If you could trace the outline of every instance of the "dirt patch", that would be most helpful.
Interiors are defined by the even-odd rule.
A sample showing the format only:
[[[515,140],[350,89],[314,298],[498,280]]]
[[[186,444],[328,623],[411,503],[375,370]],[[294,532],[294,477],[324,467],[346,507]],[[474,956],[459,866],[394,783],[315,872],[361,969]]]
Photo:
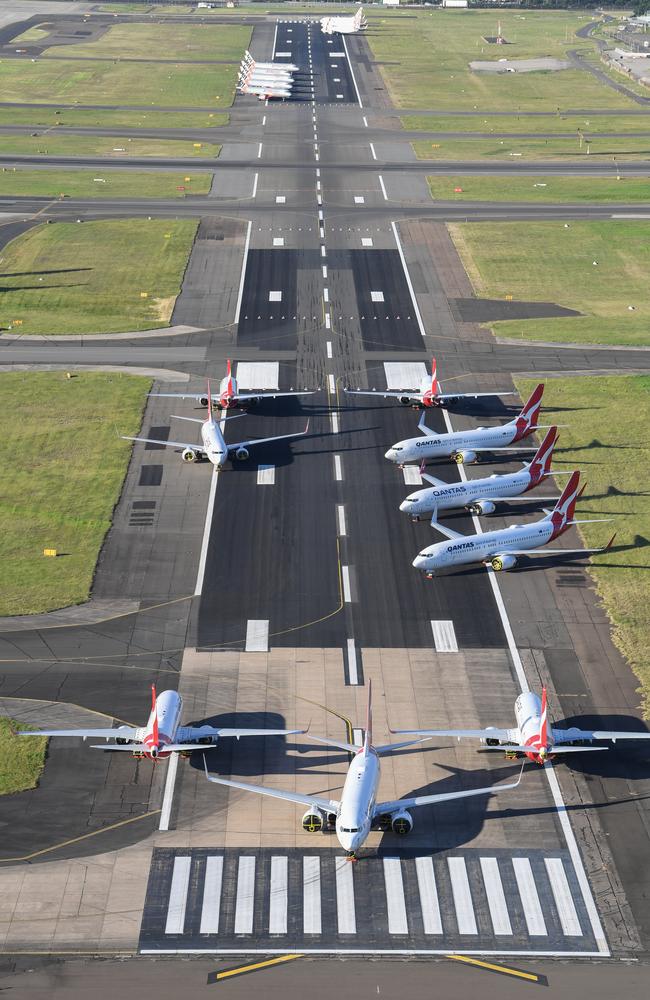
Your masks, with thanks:
[[[155,316],[162,322],[169,324],[177,297],[176,295],[164,298],[156,298],[152,300],[151,308]]]

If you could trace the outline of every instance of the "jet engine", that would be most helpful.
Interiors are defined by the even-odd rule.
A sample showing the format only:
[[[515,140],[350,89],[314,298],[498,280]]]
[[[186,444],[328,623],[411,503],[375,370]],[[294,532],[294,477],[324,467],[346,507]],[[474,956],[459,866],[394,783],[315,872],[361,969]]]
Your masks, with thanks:
[[[203,395],[200,399],[200,404],[203,408],[208,406],[208,397]]]
[[[182,460],[185,462],[196,462],[198,458],[197,452],[191,448],[185,448],[182,453]]]
[[[411,832],[413,826],[413,822],[411,814],[407,810],[403,810],[392,815],[391,822],[391,826],[392,832],[398,835],[405,835]]]
[[[403,396],[399,397],[399,404],[406,406],[410,406],[412,403],[411,397],[407,396]]]
[[[241,447],[236,450],[235,455],[237,460],[242,461],[248,459],[249,453],[247,449],[243,447]]]
[[[494,513],[496,506],[494,502],[487,500],[480,500],[469,505],[469,510],[471,514],[478,515],[486,515]]]
[[[320,812],[316,810],[310,809],[302,816],[302,826],[304,831],[312,833],[321,831],[323,826],[323,818]]]
[[[452,457],[455,462],[460,465],[463,464],[474,464],[477,460],[477,455],[475,452],[468,450],[462,450],[454,453]]]
[[[514,568],[517,563],[517,558],[513,555],[506,554],[499,556],[495,556],[491,561],[491,566],[495,571],[508,570]]]

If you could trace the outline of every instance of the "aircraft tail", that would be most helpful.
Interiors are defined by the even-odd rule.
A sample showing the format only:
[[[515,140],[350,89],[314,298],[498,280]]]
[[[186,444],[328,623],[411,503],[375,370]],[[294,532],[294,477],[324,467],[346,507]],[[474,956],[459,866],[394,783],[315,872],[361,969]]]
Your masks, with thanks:
[[[581,491],[579,493],[579,481],[580,473],[576,470],[571,475],[562,493],[553,510],[549,516],[553,526],[553,531],[552,538],[556,538],[565,531],[573,520],[576,503]]]
[[[154,746],[158,747],[159,741],[159,736],[157,712],[157,702],[156,687],[152,684],[151,688],[152,696],[153,729],[152,732]]]
[[[440,390],[440,386],[437,377],[437,365],[435,357],[432,360],[431,385],[431,392],[433,399],[438,394]]]
[[[544,388],[544,384],[540,382],[535,389],[529,399],[524,406],[515,421],[516,431],[516,435],[513,440],[518,441],[536,431]]]
[[[210,380],[208,377],[207,382],[207,399],[208,421],[212,421],[212,401]]]
[[[368,686],[368,696],[367,711],[366,728],[363,748],[365,753],[372,747],[372,708],[371,704],[372,692],[372,681],[369,679]]]
[[[547,695],[546,688],[543,687],[542,692],[540,726],[539,741],[540,739],[540,746],[546,748],[548,745],[547,703]]]
[[[528,467],[531,481],[530,487],[537,485],[544,476],[549,474],[553,455],[553,451],[559,435],[556,426],[552,426],[548,431],[537,452]]]

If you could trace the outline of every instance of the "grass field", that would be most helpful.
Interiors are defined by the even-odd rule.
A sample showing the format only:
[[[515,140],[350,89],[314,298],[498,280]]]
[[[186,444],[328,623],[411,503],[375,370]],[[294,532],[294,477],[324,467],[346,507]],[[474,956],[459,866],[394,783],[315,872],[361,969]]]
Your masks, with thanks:
[[[587,137],[601,133],[620,132],[633,132],[644,133],[650,137],[650,112],[644,115],[627,115],[623,112],[619,114],[580,116],[570,116],[553,114],[541,115],[486,116],[479,113],[463,116],[404,116],[399,120],[406,130],[418,130],[430,132],[490,132],[501,138],[508,134],[521,133],[565,133],[576,138],[579,130]]]
[[[437,200],[450,201],[524,202],[545,203],[647,202],[650,186],[650,177],[624,177],[618,182],[615,177],[609,178],[583,177],[560,177],[545,175],[528,175],[520,177],[508,177],[506,181],[501,177],[466,175],[435,176],[427,178],[432,197]]]
[[[233,60],[238,64],[250,42],[252,28],[242,25],[207,25],[199,23],[193,24],[158,24],[154,23],[114,24],[103,36],[92,42],[67,46],[52,46],[45,55],[65,55],[71,59],[86,57],[94,57],[112,59],[135,58],[148,58],[178,60]]]
[[[84,104],[176,106],[222,108],[230,106],[234,97],[237,69],[235,65],[191,66],[170,62],[166,64],[103,61],[89,62],[39,59],[35,61],[11,60],[0,61],[0,89],[4,101]]]
[[[196,157],[203,158],[218,157],[222,145],[213,143],[204,143],[199,146],[190,141],[117,136],[104,137],[55,134],[51,132],[46,135],[36,136],[9,134],[0,135],[0,154],[67,156],[95,156],[121,158],[130,156],[137,157],[181,158]]]
[[[229,117],[228,113],[211,112],[139,111],[111,111],[100,109],[79,109],[61,108],[53,104],[51,108],[7,107],[0,107],[0,126],[17,124],[46,126],[94,127],[113,128],[117,131],[133,128],[149,128],[153,129],[172,128],[207,128],[229,124]]]
[[[585,70],[505,74],[472,73],[467,65],[474,59],[523,58],[541,56],[564,58],[567,50],[576,46],[575,30],[591,20],[591,16],[557,11],[520,13],[501,10],[495,11],[457,11],[409,12],[409,18],[370,14],[366,37],[376,60],[387,63],[380,68],[396,107],[461,110],[510,111],[553,111],[575,107],[632,109],[634,105],[628,98],[603,84]],[[504,37],[513,44],[504,47],[486,44],[482,38],[496,35],[497,21],[501,22]],[[596,44],[579,38],[579,48],[587,50]]]
[[[586,158],[591,162],[605,159],[611,161],[614,156],[620,160],[650,160],[650,135],[642,137],[592,137],[590,142],[583,141],[582,146],[576,136],[547,139],[499,138],[481,139],[477,138],[457,139],[441,139],[435,142],[429,141],[411,143],[418,159],[458,161],[470,161],[511,159],[532,160],[575,160]]]
[[[650,304],[647,293],[650,282],[650,220],[604,220],[600,221],[489,223],[450,225],[449,229],[478,295],[491,298],[502,298],[509,294],[520,300],[551,301],[583,312],[583,316],[552,319],[498,322],[492,325],[496,335],[547,341],[638,345],[650,345]]]
[[[650,655],[647,642],[650,569],[650,493],[647,489],[647,470],[650,463],[650,440],[647,433],[647,420],[650,407],[650,377],[590,377],[546,380],[543,415],[550,422],[556,420],[570,425],[561,431],[558,468],[583,468],[587,487],[578,507],[578,515],[586,517],[615,517],[614,523],[586,525],[583,535],[589,546],[605,544],[615,530],[617,534],[614,546],[608,553],[594,556],[588,568],[613,625],[614,642],[629,661],[641,683],[645,715],[650,718]],[[536,382],[516,379],[515,383],[524,399]],[[560,408],[554,417],[554,407]]]
[[[36,787],[39,777],[44,765],[47,745],[47,739],[43,737],[24,738],[14,735],[12,730],[34,728],[5,717],[0,717],[0,795],[11,794]]]
[[[118,197],[161,198],[183,197],[187,194],[204,194],[209,191],[212,177],[208,173],[195,174],[117,170],[110,171],[17,169],[3,168],[0,172],[0,195],[60,197],[61,192],[69,197],[86,198],[114,198]]]
[[[196,220],[173,221],[134,219],[130,220],[45,224],[29,231],[5,246],[0,259],[2,268],[3,302],[0,314],[0,326],[25,334],[58,334],[109,333],[157,328],[168,325],[197,228]]]
[[[68,380],[63,372],[0,372],[0,395],[3,401],[3,433],[0,443],[0,462],[12,474],[4,476],[0,507],[0,615],[31,614],[82,602],[88,598],[100,549],[111,522],[113,509],[119,497],[132,446],[114,433],[137,434],[151,379],[112,373],[82,373]],[[42,556],[44,547],[56,549],[60,554],[56,558]]]

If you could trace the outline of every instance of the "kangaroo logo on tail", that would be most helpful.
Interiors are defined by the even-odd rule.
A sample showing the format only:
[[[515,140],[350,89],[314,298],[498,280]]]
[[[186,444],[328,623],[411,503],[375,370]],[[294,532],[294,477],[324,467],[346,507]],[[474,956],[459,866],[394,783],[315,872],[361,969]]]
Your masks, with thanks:
[[[550,516],[553,527],[553,532],[551,538],[556,538],[566,530],[573,519],[576,503],[579,495],[578,491],[580,471],[574,471],[571,476],[563,492]]]
[[[436,359],[432,357],[432,362],[431,381],[430,388],[425,391],[423,398],[423,403],[426,405],[434,405],[437,396],[440,390],[440,387],[437,378],[437,368]]]
[[[538,384],[538,385],[521,411],[515,422],[516,430],[516,434],[513,440],[516,441],[528,436],[536,430],[544,388],[544,384]]]
[[[558,439],[557,427],[553,426],[548,431],[544,439],[529,466],[530,482],[529,490],[539,483],[544,476],[549,474],[553,455],[553,451]]]

